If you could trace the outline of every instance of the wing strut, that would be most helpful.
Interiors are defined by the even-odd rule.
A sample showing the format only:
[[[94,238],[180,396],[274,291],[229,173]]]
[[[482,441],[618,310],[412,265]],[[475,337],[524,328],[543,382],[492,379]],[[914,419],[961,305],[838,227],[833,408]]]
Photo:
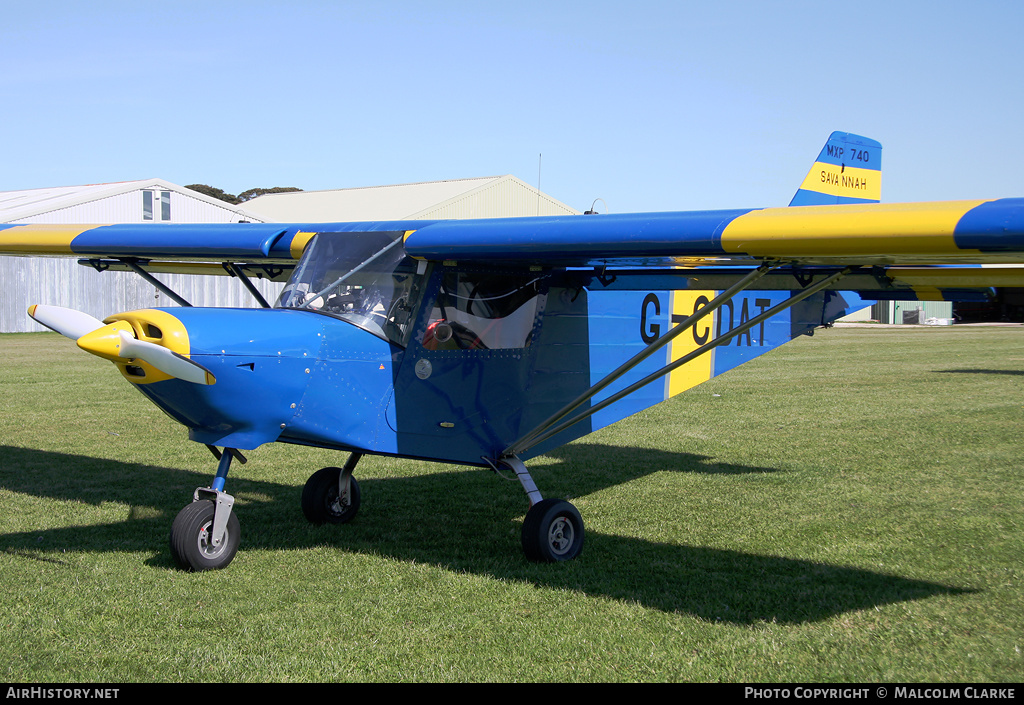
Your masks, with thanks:
[[[119,260],[129,268],[170,298],[183,307],[191,307],[191,304],[157,279],[136,262],[134,260],[126,258]]]
[[[780,265],[766,263],[753,270],[732,286],[721,293],[705,306],[699,309],[636,355],[587,390],[559,411],[515,442],[502,453],[502,457],[512,456],[524,451],[542,440],[537,438],[601,391],[645,360],[702,319],[723,305],[737,294],[746,289],[770,271]],[[586,416],[582,415],[572,421],[572,424]]]
[[[224,266],[232,275],[240,279],[243,284],[250,293],[260,304],[264,308],[271,308],[270,304],[265,299],[241,268],[236,264],[232,262],[225,262]]]
[[[706,306],[696,312],[585,392],[567,406],[505,449],[501,455],[502,458],[514,457],[546,440],[683,365],[730,340],[827,287],[854,269],[849,267],[839,271],[811,286],[804,289],[782,302],[637,382],[612,395],[593,406],[567,420],[563,419],[610,384],[697,322],[703,317],[746,288],[777,265],[764,264],[728,290],[722,293]]]

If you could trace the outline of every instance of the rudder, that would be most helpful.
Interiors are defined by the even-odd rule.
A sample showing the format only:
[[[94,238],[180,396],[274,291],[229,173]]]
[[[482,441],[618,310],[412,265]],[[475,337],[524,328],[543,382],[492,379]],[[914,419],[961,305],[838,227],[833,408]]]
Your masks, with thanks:
[[[832,133],[791,202],[789,206],[831,205],[879,202],[881,193],[881,144],[874,140],[854,134],[836,131]]]

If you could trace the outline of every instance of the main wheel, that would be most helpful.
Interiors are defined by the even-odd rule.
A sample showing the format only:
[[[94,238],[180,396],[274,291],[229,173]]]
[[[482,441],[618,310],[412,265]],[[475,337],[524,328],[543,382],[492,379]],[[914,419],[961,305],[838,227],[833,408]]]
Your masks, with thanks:
[[[313,474],[304,486],[301,499],[302,511],[309,522],[318,525],[326,523],[341,524],[351,521],[357,513],[360,505],[360,489],[355,477],[349,477],[349,491],[346,503],[339,496],[339,480],[342,469],[335,467],[325,467]]]
[[[546,499],[531,507],[526,516],[522,528],[522,544],[524,552],[529,560],[537,562],[553,562],[570,560],[576,558],[582,550],[584,538],[584,528],[582,519],[577,509],[567,501],[555,499]]]
[[[215,508],[212,500],[200,500],[192,503],[181,510],[173,522],[170,537],[170,546],[172,557],[180,568],[196,572],[223,568],[230,564],[237,552],[240,539],[240,527],[236,515],[232,512],[228,520],[223,540],[219,546],[213,546],[212,535]]]

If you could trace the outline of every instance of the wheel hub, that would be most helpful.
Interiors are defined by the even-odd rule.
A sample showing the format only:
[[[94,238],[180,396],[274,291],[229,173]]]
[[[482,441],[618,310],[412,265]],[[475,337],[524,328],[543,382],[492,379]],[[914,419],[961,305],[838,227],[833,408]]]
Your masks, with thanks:
[[[344,497],[336,490],[329,493],[326,499],[326,504],[328,511],[337,516],[343,515],[350,505],[350,502],[346,501],[348,497]]]
[[[575,534],[572,522],[565,517],[559,517],[551,523],[548,532],[548,541],[551,548],[552,552],[558,555],[563,555],[569,551],[573,543]]]
[[[211,521],[204,524],[198,533],[197,538],[197,546],[200,552],[204,554],[208,557],[215,557],[224,550],[224,546],[227,545],[227,534],[226,529],[224,539],[219,546],[213,544],[212,532],[213,522]]]

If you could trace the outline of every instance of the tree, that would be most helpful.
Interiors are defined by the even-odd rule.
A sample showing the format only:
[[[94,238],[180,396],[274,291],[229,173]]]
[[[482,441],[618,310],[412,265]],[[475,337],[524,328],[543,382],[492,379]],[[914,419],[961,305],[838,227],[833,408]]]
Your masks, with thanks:
[[[243,203],[263,195],[279,193],[294,192],[301,192],[302,189],[295,187],[274,187],[269,189],[263,188],[255,188],[244,191],[237,196],[238,203]]]
[[[242,192],[237,196],[229,194],[218,188],[203,184],[192,184],[184,187],[216,199],[235,205],[240,204],[260,196],[268,194],[291,192],[299,192],[303,189],[292,187],[254,188]]]
[[[236,205],[240,203],[238,197],[226,193],[221,189],[203,184],[192,184],[184,187],[186,188],[219,200]]]

